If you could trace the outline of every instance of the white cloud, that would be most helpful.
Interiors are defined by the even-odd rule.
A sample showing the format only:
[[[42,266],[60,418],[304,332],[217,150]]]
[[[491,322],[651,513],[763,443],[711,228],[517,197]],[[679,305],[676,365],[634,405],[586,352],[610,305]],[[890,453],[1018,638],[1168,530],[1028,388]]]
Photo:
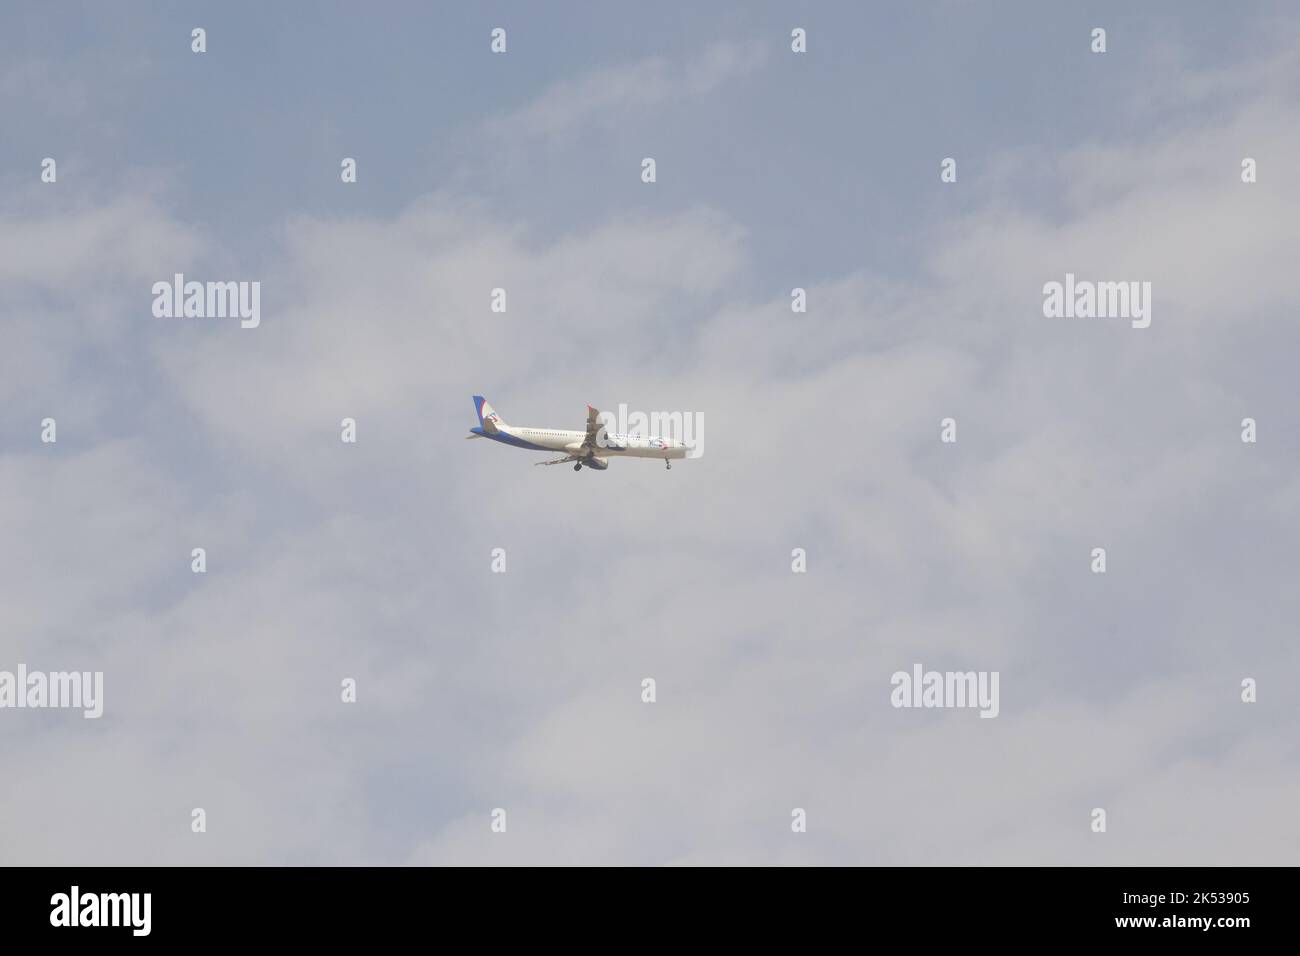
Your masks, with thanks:
[[[46,352],[29,373],[73,408],[58,449],[24,447],[3,456],[5,539],[33,543],[4,563],[0,599],[17,625],[0,654],[111,662],[102,735],[91,741],[60,725],[0,723],[5,745],[28,772],[6,797],[0,852],[17,862],[1169,863],[1275,863],[1295,856],[1295,718],[1282,706],[1297,660],[1279,626],[1299,612],[1286,558],[1296,531],[1295,449],[1284,439],[1291,354],[1290,182],[1238,183],[1231,147],[1246,140],[1263,156],[1290,156],[1300,115],[1293,104],[1246,100],[1229,120],[1177,128],[1134,147],[1081,146],[1064,154],[1069,204],[1056,219],[1013,196],[978,206],[935,242],[923,282],[856,273],[811,286],[809,314],[792,315],[785,293],[754,302],[732,290],[754,265],[743,225],[707,208],[613,219],[543,245],[525,227],[436,196],[388,217],[291,221],[281,259],[265,262],[262,328],[151,326],[116,292],[88,381],[61,357],[67,340],[28,320],[19,329]],[[32,214],[0,291],[8,297],[152,277],[167,262],[208,252],[198,234],[145,201],[119,200],[71,222]],[[585,402],[703,411],[709,454],[667,473],[650,462],[618,462],[604,475],[534,468],[529,455],[463,438],[480,390],[512,421],[579,424]],[[514,120],[539,134],[715,88],[754,60],[726,48],[685,71],[650,62],[549,93]],[[1156,282],[1153,328],[1042,319],[1040,285],[1066,269]],[[1002,717],[897,712],[888,706],[888,674],[913,663],[1002,671]],[[103,380],[121,365],[152,381],[157,424]],[[142,415],[131,441],[109,441],[78,418],[101,406]],[[1252,449],[1236,440],[1241,409],[1259,410],[1270,438]],[[187,810],[201,804],[212,814],[210,839],[190,838]],[[209,545],[210,574],[198,581],[187,569],[193,543]],[[1259,705],[1237,702],[1239,678],[1266,677]],[[1108,576],[1087,573],[1090,547],[1111,548]],[[1087,812],[1109,807],[1112,832],[1093,838]],[[341,676],[360,680],[355,710],[337,701]],[[959,418],[959,444],[938,444],[939,418]],[[807,839],[788,832],[791,807],[809,809]],[[338,442],[341,416],[359,419],[359,444]],[[510,834],[491,835],[487,812],[507,807]],[[75,322],[81,291],[59,299],[59,321]],[[510,572],[487,573],[493,546],[508,548]],[[509,313],[489,312],[489,289],[509,289]],[[809,574],[789,573],[794,546],[809,549]],[[639,702],[642,677],[659,680],[659,703]]]
[[[521,110],[493,120],[489,127],[502,134],[520,133],[530,136],[557,136],[586,123],[622,116],[628,112],[680,101],[707,94],[729,82],[743,77],[761,66],[766,57],[766,48],[759,42],[716,41],[695,56],[677,60],[659,56],[645,58],[634,63],[593,70],[574,79],[561,81],[545,90]]]

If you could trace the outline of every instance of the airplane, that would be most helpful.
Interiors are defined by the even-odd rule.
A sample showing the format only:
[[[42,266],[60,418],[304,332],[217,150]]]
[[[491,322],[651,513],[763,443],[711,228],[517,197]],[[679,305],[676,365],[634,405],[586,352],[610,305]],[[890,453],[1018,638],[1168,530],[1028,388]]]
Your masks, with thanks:
[[[598,471],[607,470],[610,456],[664,459],[666,468],[671,469],[671,460],[687,458],[694,449],[681,441],[651,436],[613,434],[606,431],[599,419],[600,412],[589,404],[585,431],[518,427],[507,425],[483,396],[475,395],[473,399],[480,424],[471,428],[467,439],[488,438],[512,446],[532,450],[566,452],[565,457],[534,463],[541,466],[573,462],[575,473],[585,467]]]

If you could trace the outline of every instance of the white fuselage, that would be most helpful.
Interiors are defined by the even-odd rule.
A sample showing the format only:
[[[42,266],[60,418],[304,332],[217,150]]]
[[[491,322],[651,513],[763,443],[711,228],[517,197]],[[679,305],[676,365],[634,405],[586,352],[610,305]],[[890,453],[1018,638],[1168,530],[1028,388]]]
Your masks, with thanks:
[[[592,451],[599,457],[617,456],[662,459],[681,459],[686,457],[689,450],[686,444],[680,441],[652,436],[628,435],[606,433],[600,443]],[[505,443],[542,450],[581,454],[586,435],[584,431],[513,426],[499,426],[497,435],[486,434],[485,437],[494,438]]]
[[[664,460],[666,469],[671,469],[671,460],[698,456],[699,452],[684,441],[656,436],[607,432],[601,413],[593,406],[587,406],[587,421],[585,430],[539,428],[508,425],[482,395],[474,395],[473,399],[480,424],[469,429],[472,437],[488,438],[500,443],[523,449],[563,453],[564,457],[550,461],[535,462],[541,465],[552,465],[573,462],[575,472],[587,468],[601,472],[609,468],[609,457],[632,457]]]

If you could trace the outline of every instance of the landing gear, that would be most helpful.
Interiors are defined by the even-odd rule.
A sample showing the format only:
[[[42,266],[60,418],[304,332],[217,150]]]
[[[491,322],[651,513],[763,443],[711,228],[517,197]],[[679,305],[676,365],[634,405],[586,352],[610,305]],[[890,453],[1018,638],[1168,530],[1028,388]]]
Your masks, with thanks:
[[[575,463],[574,468],[573,470],[576,472],[580,471],[582,467],[581,463],[579,462],[580,463]]]
[[[671,469],[671,464],[670,460],[666,459],[665,458],[666,469]]]

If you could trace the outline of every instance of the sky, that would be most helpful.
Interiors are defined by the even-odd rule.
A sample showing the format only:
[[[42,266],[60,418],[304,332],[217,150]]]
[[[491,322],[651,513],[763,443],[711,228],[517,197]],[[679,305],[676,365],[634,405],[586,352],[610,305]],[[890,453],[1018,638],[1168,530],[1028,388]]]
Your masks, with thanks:
[[[6,4],[0,25],[0,670],[103,672],[103,717],[68,709],[0,709],[0,863],[24,865],[1135,865],[1294,864],[1300,856],[1296,543],[1300,534],[1300,445],[1294,387],[1300,262],[1300,14],[1291,3],[934,3]],[[581,429],[587,405],[698,414],[706,424],[706,454],[673,467],[619,459],[604,473],[532,466],[542,455],[464,439],[477,393],[512,424]],[[152,285],[174,276],[261,283],[261,322],[154,316]],[[892,707],[891,676],[914,667],[999,673],[1000,712]],[[1151,322],[1045,316],[1043,286],[1070,274],[1097,281],[1151,282]]]

